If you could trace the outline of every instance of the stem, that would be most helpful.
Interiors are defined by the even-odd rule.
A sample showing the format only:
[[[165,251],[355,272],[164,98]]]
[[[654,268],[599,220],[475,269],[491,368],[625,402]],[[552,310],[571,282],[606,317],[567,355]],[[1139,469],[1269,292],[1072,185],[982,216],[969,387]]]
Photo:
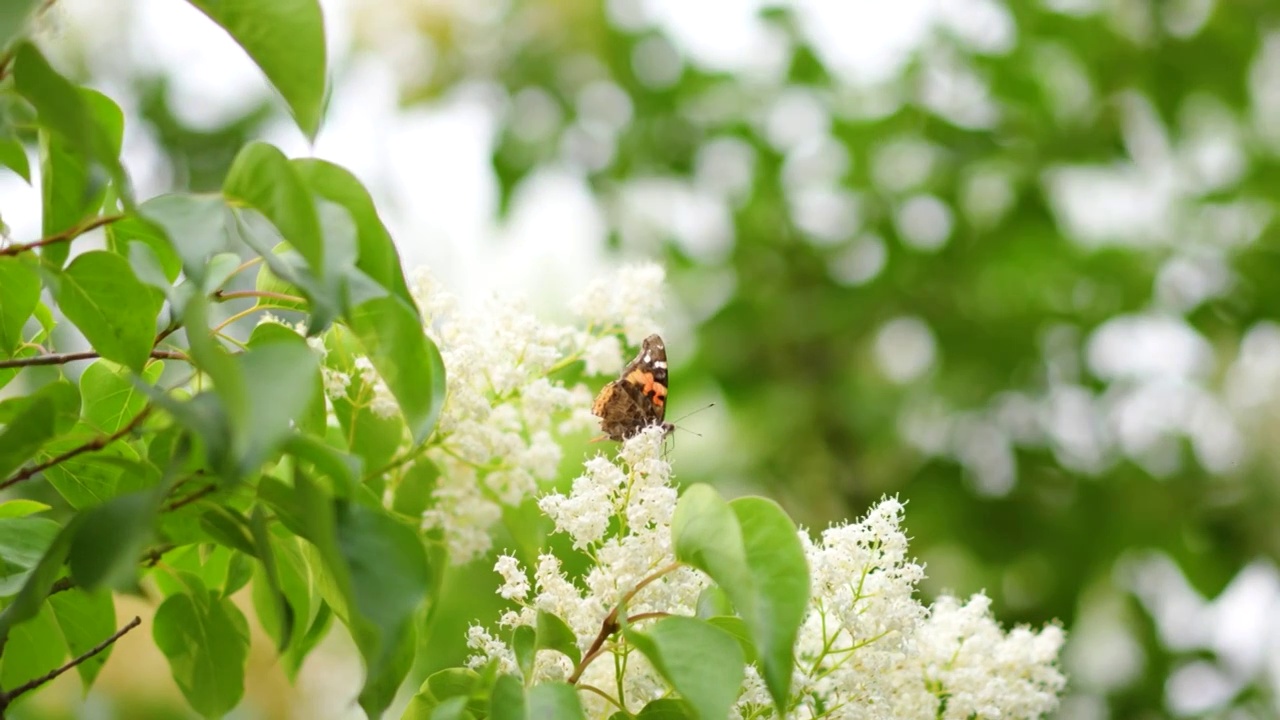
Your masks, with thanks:
[[[305,298],[294,296],[288,294],[269,291],[248,290],[236,291],[226,291],[218,290],[213,293],[213,298],[217,301],[221,302],[235,299],[254,298],[263,298],[276,300],[284,302],[302,303],[306,302]]]
[[[682,563],[677,561],[661,568],[642,580],[624,596],[622,600],[611,610],[602,623],[600,630],[587,653],[581,660],[568,680],[569,685],[575,684],[590,663],[603,652],[605,641],[619,629],[618,616],[619,609],[627,604],[642,590],[653,582],[681,567]],[[636,619],[657,615],[665,615],[665,613],[646,613],[636,616]]]
[[[193,492],[185,497],[174,501],[165,506],[162,510],[164,512],[171,512],[194,502],[212,493],[217,490],[217,485],[211,484]]]
[[[20,696],[49,682],[71,669],[81,664],[107,649],[124,635],[141,624],[140,618],[136,616],[131,621],[100,643],[85,653],[77,657],[60,667],[53,670],[42,676],[29,681],[9,691],[0,693],[0,713]]]
[[[51,353],[25,358],[17,358],[0,361],[0,369],[35,366],[59,365],[82,360],[96,359],[101,357],[100,353],[93,351],[83,351],[79,352],[59,353]],[[151,350],[150,358],[165,359],[189,360],[188,356],[181,351],[167,350]]]
[[[97,228],[123,219],[126,215],[120,214],[98,217],[55,234],[30,243],[11,245],[0,249],[0,256],[15,256],[43,246],[64,242],[68,242],[85,233]]]
[[[153,409],[148,405],[124,427],[112,434],[97,437],[79,446],[67,451],[44,462],[33,465],[20,471],[6,480],[0,483],[0,491],[28,479],[49,468],[85,453],[101,449],[133,432],[146,418]]]

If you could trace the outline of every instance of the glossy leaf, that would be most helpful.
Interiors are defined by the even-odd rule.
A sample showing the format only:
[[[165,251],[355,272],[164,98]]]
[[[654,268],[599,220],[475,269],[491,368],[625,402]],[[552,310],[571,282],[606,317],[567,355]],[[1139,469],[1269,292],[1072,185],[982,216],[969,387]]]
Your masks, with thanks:
[[[326,84],[326,52],[323,15],[317,0],[277,0],[268,4],[251,0],[188,0],[196,7],[225,29],[254,61],[286,101],[296,122],[309,139],[314,139],[320,125],[325,100]]]
[[[175,680],[193,709],[206,716],[219,716],[228,712],[240,702],[244,688],[243,683],[249,644],[248,624],[240,611],[232,602],[209,591],[194,576],[185,576],[190,592],[171,595],[157,609],[153,622],[153,638],[168,660]]]
[[[370,360],[397,401],[415,442],[422,442],[433,430],[444,402],[445,392],[445,369],[438,349],[426,335],[420,319],[410,307],[392,296],[368,300],[354,309],[347,323],[364,346]]]
[[[124,365],[137,372],[142,372],[151,350],[156,333],[156,320],[162,304],[160,295],[137,279],[127,261],[119,255],[105,251],[90,251],[77,256],[58,278],[52,289],[62,311],[77,327],[103,357]]]
[[[629,627],[624,630],[627,640],[643,653],[658,671],[695,710],[702,720],[725,718],[740,692],[745,670],[745,660],[739,645],[728,633],[703,621],[687,617],[673,616],[659,620],[643,632]]]

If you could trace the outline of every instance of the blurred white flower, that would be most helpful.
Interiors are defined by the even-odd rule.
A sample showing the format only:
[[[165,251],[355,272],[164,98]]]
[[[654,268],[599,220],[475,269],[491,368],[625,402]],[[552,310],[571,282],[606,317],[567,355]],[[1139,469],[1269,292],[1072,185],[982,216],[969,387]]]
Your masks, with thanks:
[[[570,308],[594,329],[620,327],[629,345],[638,345],[642,339],[657,330],[656,318],[664,303],[665,270],[659,265],[647,263],[623,267],[611,277],[599,279],[591,283],[584,292],[571,302]]]

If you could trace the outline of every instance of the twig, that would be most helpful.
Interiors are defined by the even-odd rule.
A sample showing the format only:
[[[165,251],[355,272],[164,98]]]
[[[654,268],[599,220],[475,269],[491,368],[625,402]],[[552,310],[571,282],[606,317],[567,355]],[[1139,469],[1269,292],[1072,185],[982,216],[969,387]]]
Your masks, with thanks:
[[[51,353],[24,358],[16,358],[0,361],[0,369],[35,366],[59,365],[77,361],[95,359],[101,357],[100,353],[93,351],[83,351],[79,352],[59,353]],[[184,352],[168,350],[151,350],[150,358],[188,360],[188,356]]]
[[[213,293],[213,298],[217,301],[221,302],[234,299],[257,298],[273,299],[285,302],[303,303],[307,302],[305,298],[277,292],[253,290],[231,291],[218,290]]]
[[[30,243],[11,245],[0,249],[0,256],[15,256],[43,246],[70,241],[83,234],[97,228],[123,219],[126,215],[120,214],[98,217],[55,234]]]
[[[97,437],[48,460],[28,467],[20,471],[6,480],[0,483],[0,491],[28,479],[49,468],[85,453],[101,449],[133,432],[146,418],[152,410],[152,406],[147,406],[126,425],[114,433]]]
[[[620,629],[618,618],[619,610],[632,600],[636,595],[648,585],[665,575],[681,567],[681,563],[677,561],[661,568],[642,580],[624,596],[622,600],[611,610],[602,623],[601,628],[588,651],[580,661],[567,681],[571,685],[576,684],[589,664],[604,651],[604,644],[606,640]],[[666,613],[644,613],[628,619],[643,619],[657,615],[662,615]]]
[[[199,489],[184,497],[174,501],[165,506],[162,510],[164,512],[171,512],[194,502],[216,491],[218,486],[212,484]]]
[[[90,650],[42,676],[29,681],[9,691],[0,693],[0,713],[21,695],[51,681],[71,669],[85,662],[105,650],[117,641],[124,635],[141,624],[140,618],[136,616],[131,621]]]

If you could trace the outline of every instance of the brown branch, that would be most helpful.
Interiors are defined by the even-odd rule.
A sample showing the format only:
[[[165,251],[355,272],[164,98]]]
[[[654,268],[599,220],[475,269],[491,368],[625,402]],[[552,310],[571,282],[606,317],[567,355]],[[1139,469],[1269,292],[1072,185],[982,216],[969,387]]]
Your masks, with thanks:
[[[59,353],[50,353],[24,358],[16,358],[0,361],[0,369],[36,366],[59,365],[77,361],[96,359],[101,357],[100,353],[93,351],[83,351],[79,352]],[[168,350],[151,350],[150,358],[188,360],[188,356],[184,352]]]
[[[174,501],[165,506],[162,510],[164,512],[171,512],[194,502],[216,491],[218,486],[212,484],[199,489],[184,497]]]
[[[141,624],[140,618],[136,616],[131,621],[100,643],[81,655],[42,676],[29,681],[9,691],[0,693],[0,713],[20,696],[49,682],[71,669],[83,663],[104,651],[127,633]]]
[[[81,445],[60,454],[46,461],[28,467],[18,472],[6,480],[0,483],[0,491],[28,479],[49,468],[85,453],[100,450],[131,433],[143,422],[153,409],[148,405],[126,425],[112,434],[99,436]]]
[[[681,563],[677,561],[661,568],[642,580],[624,596],[622,600],[611,610],[602,623],[601,629],[597,635],[587,653],[578,664],[567,681],[571,685],[576,684],[585,670],[594,659],[604,652],[604,644],[607,639],[619,630],[618,615],[620,609],[624,607],[642,590],[648,585],[665,575],[681,567]],[[644,613],[628,619],[644,619],[652,616],[665,615],[665,613]]]
[[[97,228],[123,219],[126,215],[120,214],[97,217],[82,224],[76,225],[63,231],[30,243],[11,245],[0,249],[0,256],[15,256],[40,247],[73,240],[83,234]]]

